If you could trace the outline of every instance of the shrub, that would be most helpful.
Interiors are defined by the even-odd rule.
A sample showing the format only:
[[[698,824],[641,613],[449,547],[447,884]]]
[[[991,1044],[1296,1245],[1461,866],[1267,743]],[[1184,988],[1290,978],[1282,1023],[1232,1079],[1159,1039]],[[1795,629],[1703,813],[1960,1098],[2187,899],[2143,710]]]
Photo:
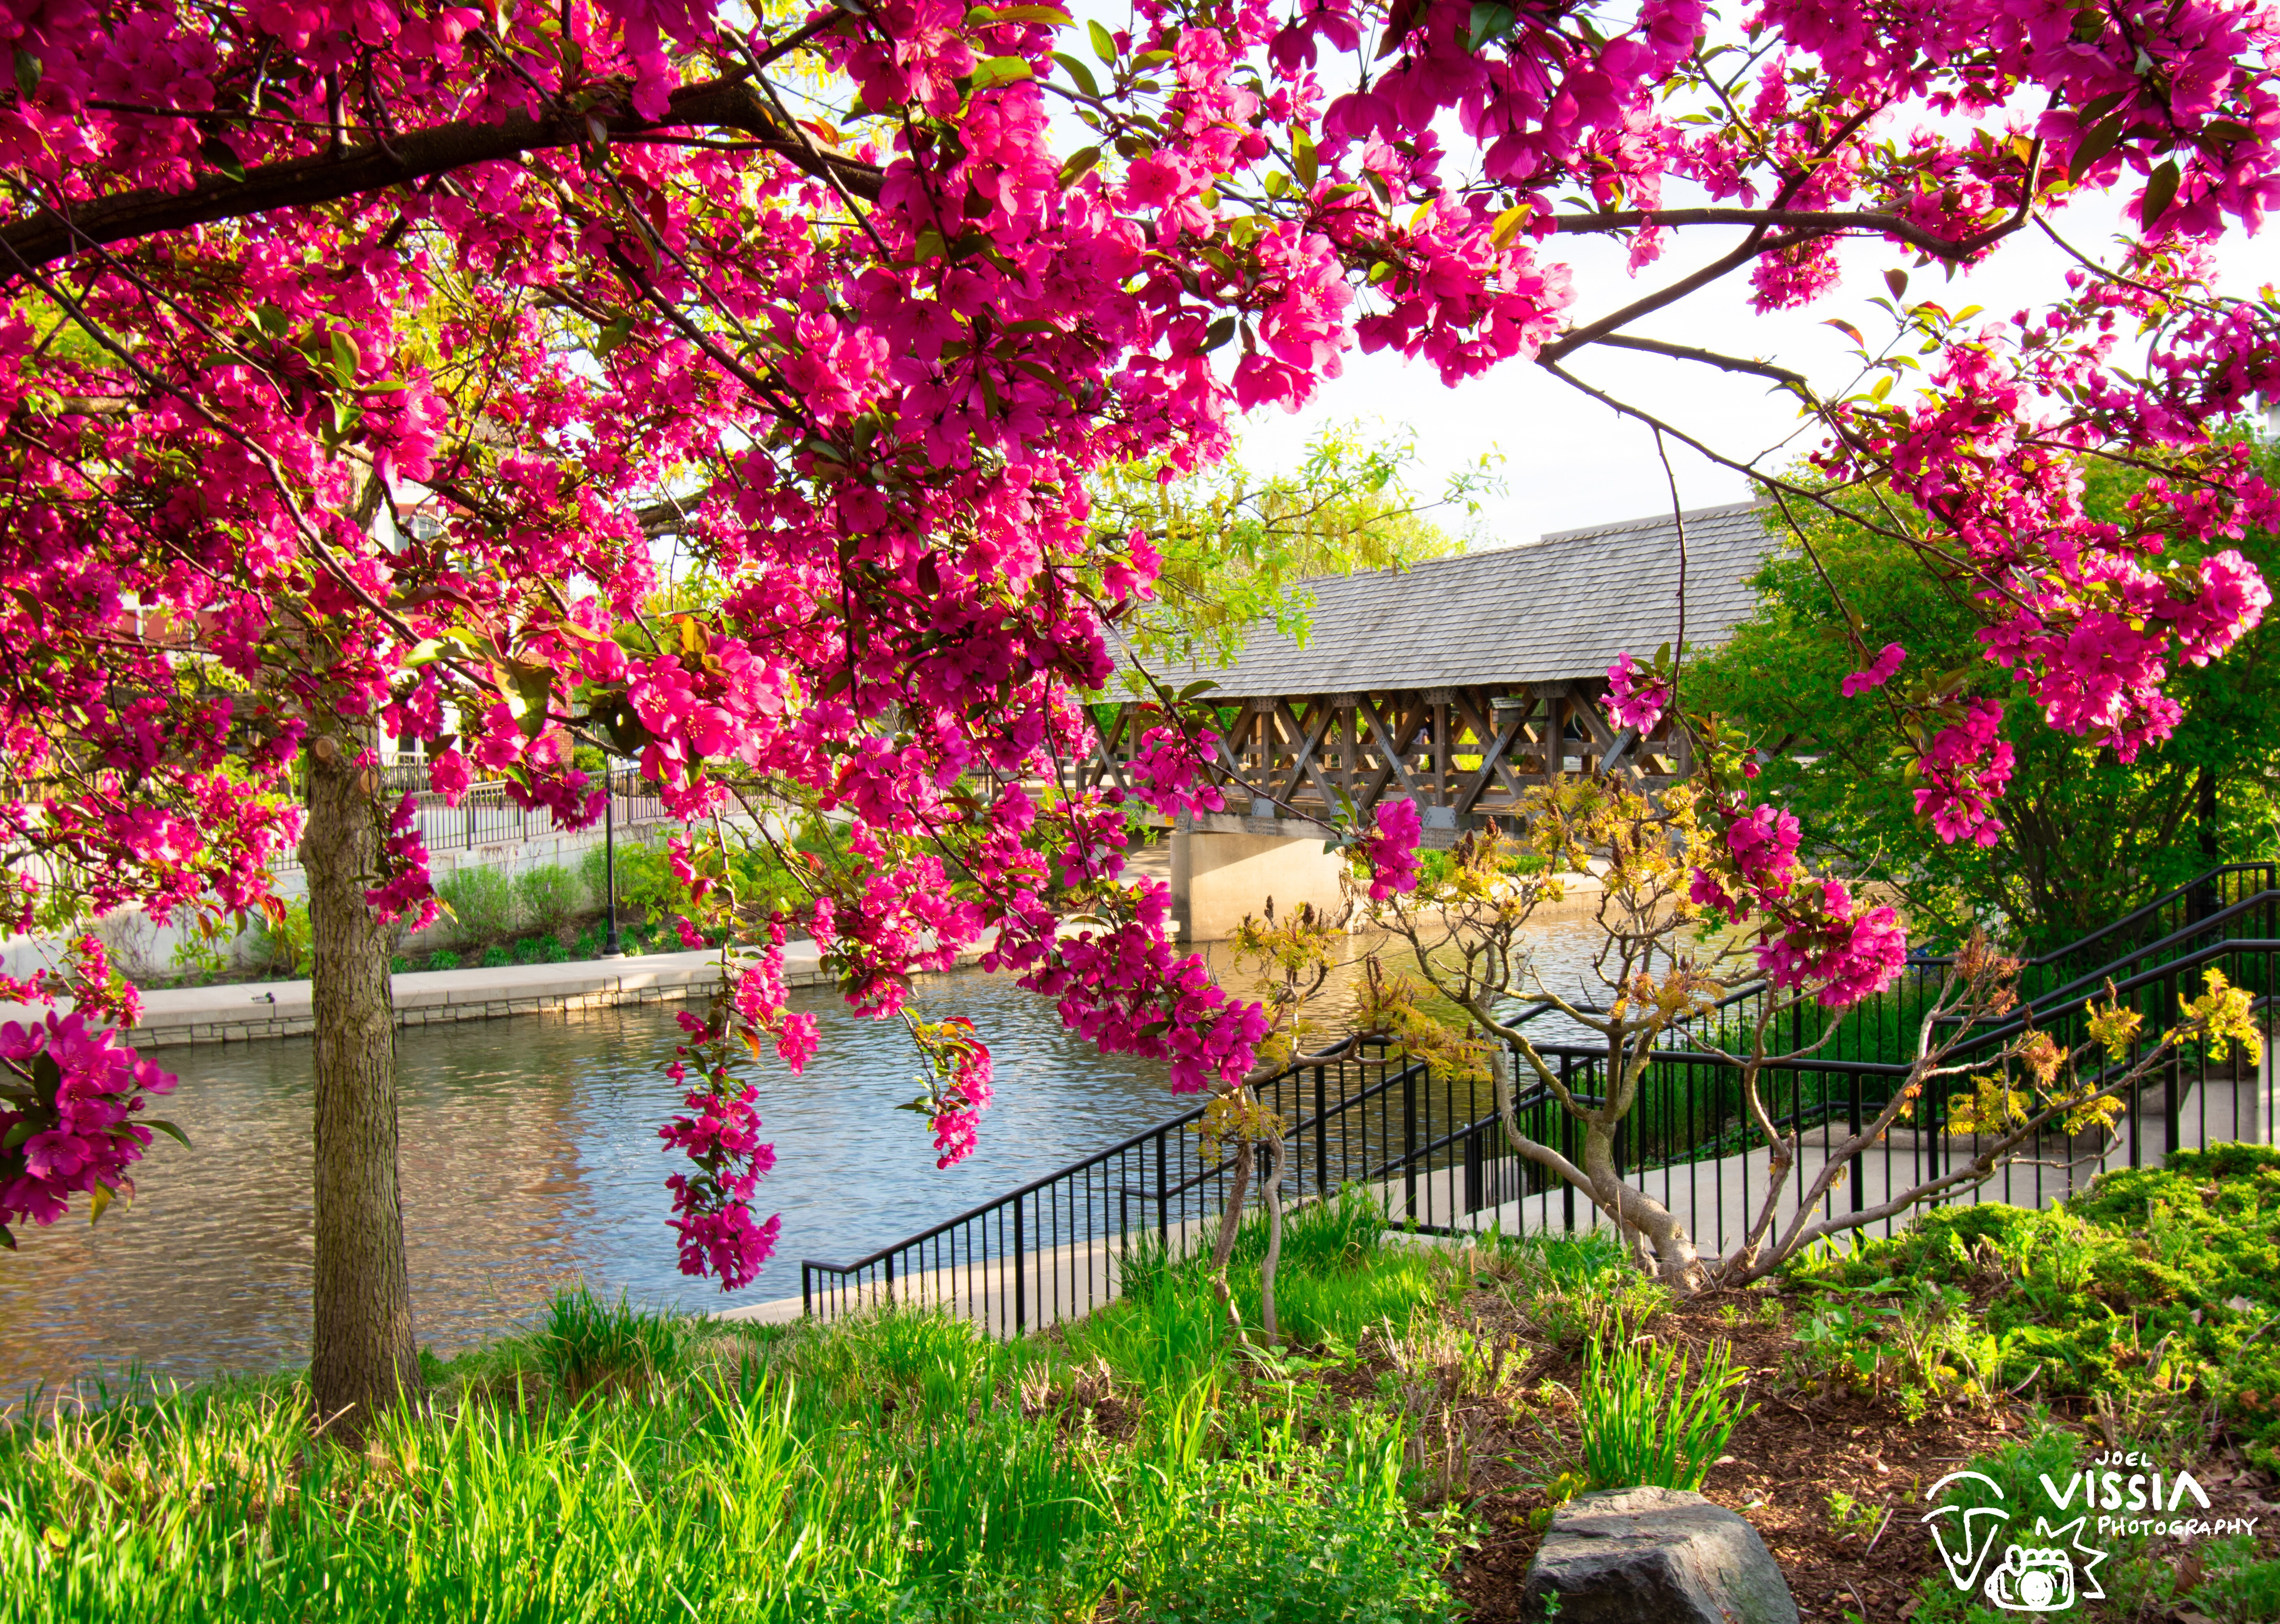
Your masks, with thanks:
[[[431,971],[443,971],[454,970],[461,966],[460,955],[446,950],[435,951],[429,958],[426,967]]]
[[[523,923],[549,934],[558,933],[573,920],[583,902],[583,889],[579,877],[559,864],[530,868],[515,876],[512,882],[514,899]]]
[[[1166,1624],[1222,1624],[1226,1620],[1341,1620],[1347,1624],[1381,1624],[1449,1616],[1452,1600],[1442,1575],[1446,1561],[1435,1534],[1454,1528],[1455,1517],[1413,1518],[1401,1487],[1406,1440],[1398,1423],[1367,1412],[1347,1412],[1316,1447],[1271,1435],[1261,1458],[1202,1462],[1192,1469],[1143,1477],[1157,1501],[1145,1511],[1147,1616]]]
[[[555,1385],[573,1401],[598,1389],[630,1393],[679,1371],[689,1338],[679,1319],[635,1309],[622,1292],[614,1305],[602,1302],[582,1283],[555,1293],[532,1340],[533,1345]]]
[[[510,950],[503,944],[494,944],[482,951],[478,962],[481,967],[490,968],[506,967],[513,964],[513,957]]]
[[[465,942],[476,944],[510,934],[515,922],[516,908],[514,886],[506,874],[479,865],[459,868],[436,886],[437,895],[451,913],[458,935]]]
[[[1689,1386],[1691,1355],[1660,1343],[1644,1352],[1618,1323],[1613,1338],[1594,1339],[1577,1398],[1584,1474],[1592,1489],[1647,1486],[1696,1491],[1745,1412],[1733,1396],[1747,1376],[1733,1366],[1729,1343],[1716,1343],[1704,1363],[1699,1380]]]
[[[2172,1154],[2164,1168],[2115,1169],[2060,1209],[2038,1212],[1990,1203],[1926,1212],[1904,1233],[1791,1271],[1792,1282],[1899,1295],[1902,1281],[1955,1288],[1983,1302],[1989,1368],[1982,1385],[2017,1389],[2037,1384],[2045,1396],[2105,1396],[2133,1426],[2213,1398],[2261,1467],[2280,1470],[2280,1350],[2264,1327],[2280,1305],[2280,1151],[2254,1145],[2225,1144]]]

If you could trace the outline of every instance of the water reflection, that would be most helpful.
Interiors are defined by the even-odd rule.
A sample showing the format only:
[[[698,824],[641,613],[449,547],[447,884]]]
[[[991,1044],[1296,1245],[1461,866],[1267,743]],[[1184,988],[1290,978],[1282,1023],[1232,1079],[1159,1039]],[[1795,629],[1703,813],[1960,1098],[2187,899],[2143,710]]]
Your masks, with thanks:
[[[444,1352],[512,1324],[561,1282],[582,1276],[600,1289],[696,1308],[721,1305],[721,1293],[677,1273],[661,1181],[674,1166],[660,1151],[655,1128],[678,1102],[661,1070],[676,1036],[670,1009],[650,1007],[404,1030],[401,1039],[403,1199],[420,1339]],[[182,1380],[222,1368],[264,1368],[305,1358],[312,1250],[309,1194],[310,1044],[298,1040],[165,1052],[183,1080],[166,1112],[189,1133],[194,1151],[161,1139],[144,1164],[139,1195],[90,1228],[81,1217],[20,1235],[21,1251],[0,1256],[0,1395],[127,1364]],[[780,1158],[763,1197],[784,1218],[782,1253],[737,1302],[796,1295],[802,1257],[844,1259],[918,1230],[1163,1120],[1175,1109],[1161,1066],[1101,1056],[1064,1031],[1051,1005],[1002,979],[971,974],[930,980],[923,996],[930,1012],[969,1014],[992,1043],[999,1086],[975,1156],[955,1169],[936,1171],[922,1118],[893,1108],[915,1092],[913,1060],[899,1023],[858,1020],[828,993],[795,993],[795,1004],[821,1015],[821,1051],[800,1079],[774,1071],[763,1080],[764,1114]],[[1547,926],[1541,954],[1545,974],[1572,976],[1590,951],[1591,932],[1577,920]]]

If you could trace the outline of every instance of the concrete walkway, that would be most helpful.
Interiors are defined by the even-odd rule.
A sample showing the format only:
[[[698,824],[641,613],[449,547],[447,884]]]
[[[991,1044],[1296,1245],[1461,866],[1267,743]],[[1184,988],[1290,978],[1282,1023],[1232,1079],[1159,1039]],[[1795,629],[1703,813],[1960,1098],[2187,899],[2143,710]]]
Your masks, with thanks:
[[[404,973],[392,977],[394,1007],[400,1027],[685,999],[711,987],[718,978],[718,957],[709,951],[564,963]],[[303,980],[150,990],[142,995],[142,1013],[131,1039],[138,1050],[306,1035],[313,1028],[311,982]],[[815,945],[804,941],[786,945],[786,985],[806,986],[820,981]],[[21,1015],[20,1006],[0,1006],[0,1020]]]

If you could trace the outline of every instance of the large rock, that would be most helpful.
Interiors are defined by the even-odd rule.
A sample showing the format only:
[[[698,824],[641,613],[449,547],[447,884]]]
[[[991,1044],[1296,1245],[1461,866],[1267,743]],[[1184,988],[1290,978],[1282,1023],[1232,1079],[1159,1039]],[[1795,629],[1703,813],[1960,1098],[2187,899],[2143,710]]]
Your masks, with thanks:
[[[1549,1596],[1558,1595],[1560,1624],[1798,1624],[1799,1613],[1778,1567],[1753,1528],[1745,1520],[1691,1491],[1644,1487],[1583,1495],[1559,1510],[1528,1576],[1521,1616],[1542,1616]]]

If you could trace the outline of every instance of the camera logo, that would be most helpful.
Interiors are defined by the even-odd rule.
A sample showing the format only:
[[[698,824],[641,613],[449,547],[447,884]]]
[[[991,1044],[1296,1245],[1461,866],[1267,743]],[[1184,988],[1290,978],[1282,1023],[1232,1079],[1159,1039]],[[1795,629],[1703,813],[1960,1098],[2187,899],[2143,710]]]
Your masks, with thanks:
[[[2027,1612],[2055,1612],[2072,1607],[2076,1598],[2075,1572],[2068,1551],[2056,1547],[2029,1549],[2014,1543],[2007,1549],[2004,1563],[1989,1574],[1983,1590],[1987,1599],[1998,1608]]]
[[[2009,1612],[2053,1614],[2072,1609],[2079,1600],[2104,1597],[2094,1572],[2110,1553],[2083,1543],[2085,1515],[2053,1529],[2047,1517],[2036,1518],[2033,1545],[2008,1543],[2002,1560],[1981,1581],[1981,1573],[2012,1518],[2002,1486],[1982,1473],[1959,1471],[1934,1483],[1927,1497],[1935,1503],[1923,1518],[1955,1589],[1968,1593],[1976,1587],[1992,1606]],[[1965,1484],[1960,1502],[1945,1502],[1941,1497],[1957,1484]]]

